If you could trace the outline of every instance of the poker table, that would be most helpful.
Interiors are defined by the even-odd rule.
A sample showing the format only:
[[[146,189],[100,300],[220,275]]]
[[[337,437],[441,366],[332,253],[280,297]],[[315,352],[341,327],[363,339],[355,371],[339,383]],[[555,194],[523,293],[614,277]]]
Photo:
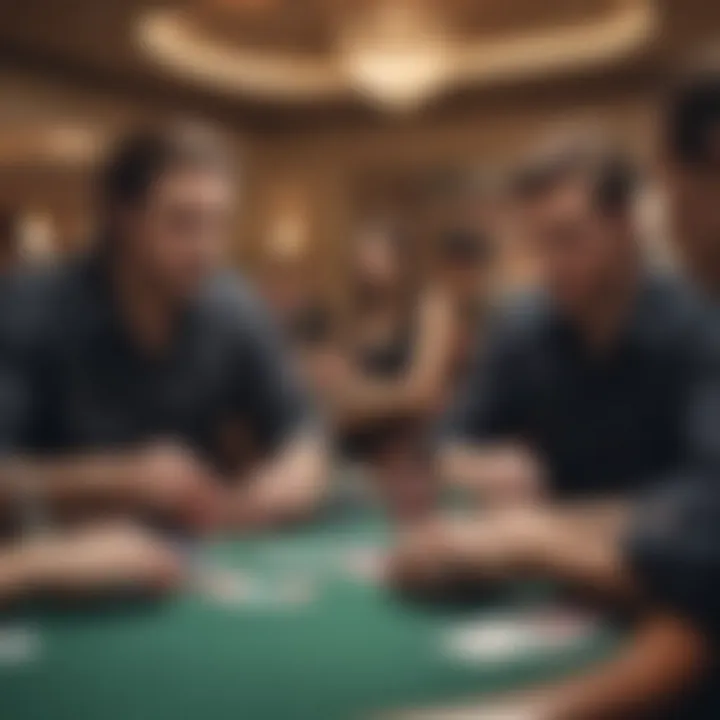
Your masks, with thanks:
[[[500,658],[486,645],[479,655],[473,650],[473,631],[500,617],[511,623],[554,604],[553,589],[521,584],[469,607],[422,605],[402,600],[355,568],[357,554],[386,545],[390,531],[379,518],[357,517],[332,520],[307,529],[250,540],[219,540],[193,551],[193,562],[238,574],[247,595],[224,597],[195,586],[176,596],[150,603],[124,601],[79,609],[70,607],[27,607],[0,618],[0,714],[9,720],[239,720],[332,720],[374,717],[387,711],[450,702],[521,689],[533,684],[557,680],[599,662],[616,648],[620,634],[609,624],[599,623],[592,630],[554,646],[513,653],[496,636]]]

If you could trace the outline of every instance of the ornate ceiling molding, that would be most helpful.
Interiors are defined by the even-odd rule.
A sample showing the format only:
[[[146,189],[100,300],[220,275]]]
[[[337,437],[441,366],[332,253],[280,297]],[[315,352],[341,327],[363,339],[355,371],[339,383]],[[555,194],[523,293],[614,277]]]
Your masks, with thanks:
[[[392,106],[394,96],[398,106],[411,106],[457,85],[480,85],[528,79],[609,64],[647,47],[658,34],[659,20],[654,0],[615,0],[606,14],[557,28],[503,34],[492,39],[459,39],[440,33],[426,16],[399,35],[387,37],[382,24],[377,39],[366,29],[358,37],[339,26],[334,51],[323,54],[274,51],[238,46],[203,33],[187,12],[171,8],[152,9],[140,17],[136,26],[136,39],[147,56],[174,74],[224,93],[245,95],[256,99],[287,103],[334,101],[358,92],[378,104]]]

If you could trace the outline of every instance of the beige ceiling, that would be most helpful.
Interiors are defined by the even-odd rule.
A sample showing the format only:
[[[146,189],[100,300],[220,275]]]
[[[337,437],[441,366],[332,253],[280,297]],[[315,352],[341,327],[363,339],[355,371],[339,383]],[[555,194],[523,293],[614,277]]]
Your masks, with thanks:
[[[296,53],[314,62],[330,52],[338,19],[379,0],[191,0],[182,3],[157,0],[6,0],[0,4],[0,69],[34,78],[39,77],[116,101],[120,97],[142,107],[201,109],[205,113],[263,132],[325,123],[382,121],[349,91],[332,92],[323,99],[295,97],[289,105],[274,97],[183,76],[152,60],[138,44],[137,18],[157,9],[182,7],[195,35],[230,50],[258,51],[264,58]],[[565,30],[603,18],[631,0],[415,0],[430,3],[454,36],[468,47],[507,45],[506,38],[531,37]],[[653,77],[659,63],[706,39],[720,36],[720,4],[713,0],[650,0],[658,9],[658,39],[613,63],[600,63],[596,66],[568,63],[562,72],[553,73],[553,88],[565,82],[606,83],[614,78],[619,82]],[[488,85],[478,75],[478,81],[467,81],[432,105],[430,112],[455,112],[459,107],[481,101]],[[520,92],[526,92],[530,82],[542,85],[542,78],[516,76],[510,78]],[[0,124],[5,110],[3,99],[8,97],[0,86]],[[553,55],[551,44],[540,51],[545,60]]]
[[[649,50],[660,39],[661,17],[657,0],[592,0],[571,4],[563,0],[549,0],[544,3],[478,3],[471,5],[462,0],[440,4],[435,0],[386,0],[373,3],[313,1],[302,4],[276,0],[257,7],[202,5],[159,8],[143,11],[136,22],[135,36],[145,56],[181,79],[233,96],[290,105],[305,102],[337,103],[359,95],[384,110],[413,109],[456,88],[478,88],[497,83],[573,74],[588,68],[605,68]]]
[[[220,39],[246,46],[312,52],[321,52],[329,50],[334,35],[333,30],[340,19],[372,4],[369,0],[351,2],[339,0],[253,0],[247,2],[228,0],[208,0],[190,4],[189,9],[200,29]],[[600,16],[617,5],[617,0],[511,0],[507,2],[480,2],[476,0],[458,0],[430,1],[415,0],[416,4],[427,5],[461,35],[481,38],[503,33],[549,28],[585,20],[589,17]]]

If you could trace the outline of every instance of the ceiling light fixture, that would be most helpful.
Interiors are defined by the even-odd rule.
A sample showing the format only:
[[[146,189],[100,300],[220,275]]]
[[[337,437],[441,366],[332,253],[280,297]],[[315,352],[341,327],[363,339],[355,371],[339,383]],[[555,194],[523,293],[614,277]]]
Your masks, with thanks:
[[[575,23],[542,30],[530,30],[476,40],[459,40],[446,30],[439,12],[420,0],[379,0],[375,4],[359,3],[355,12],[336,26],[333,52],[326,54],[273,51],[226,43],[204,33],[193,20],[192,13],[172,8],[153,9],[139,16],[136,38],[145,53],[173,72],[207,86],[275,102],[309,102],[341,100],[353,92],[361,95],[380,108],[397,112],[410,111],[427,103],[443,91],[465,84],[485,84],[550,75],[613,62],[648,46],[658,33],[659,20],[655,0],[617,0],[606,13]]]
[[[341,31],[338,45],[341,65],[356,90],[375,103],[392,110],[409,110],[420,106],[446,86],[451,68],[449,49],[451,42],[437,17],[425,10],[416,2],[390,0],[377,6],[375,11],[363,18],[353,20]]]

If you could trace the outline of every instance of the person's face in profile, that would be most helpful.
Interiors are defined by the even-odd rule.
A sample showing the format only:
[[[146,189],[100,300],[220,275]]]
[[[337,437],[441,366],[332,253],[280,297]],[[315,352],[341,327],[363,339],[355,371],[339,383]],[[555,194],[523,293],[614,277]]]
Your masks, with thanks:
[[[207,169],[179,169],[169,171],[160,177],[151,187],[141,206],[129,212],[127,238],[138,272],[143,273],[166,293],[180,300],[194,293],[204,278],[222,262],[231,225],[233,202],[233,186],[224,174]]]
[[[688,164],[675,159],[669,159],[665,164],[665,193],[667,200],[672,236],[682,259],[691,271],[704,275],[708,267],[720,267],[720,163],[707,163]]]
[[[519,231],[532,259],[541,283],[562,307],[570,311],[580,310],[598,296],[618,272],[618,264],[626,261],[627,232],[621,219],[604,214],[595,206],[589,185],[582,180],[573,178],[552,188],[533,199],[522,201],[518,209]]]

